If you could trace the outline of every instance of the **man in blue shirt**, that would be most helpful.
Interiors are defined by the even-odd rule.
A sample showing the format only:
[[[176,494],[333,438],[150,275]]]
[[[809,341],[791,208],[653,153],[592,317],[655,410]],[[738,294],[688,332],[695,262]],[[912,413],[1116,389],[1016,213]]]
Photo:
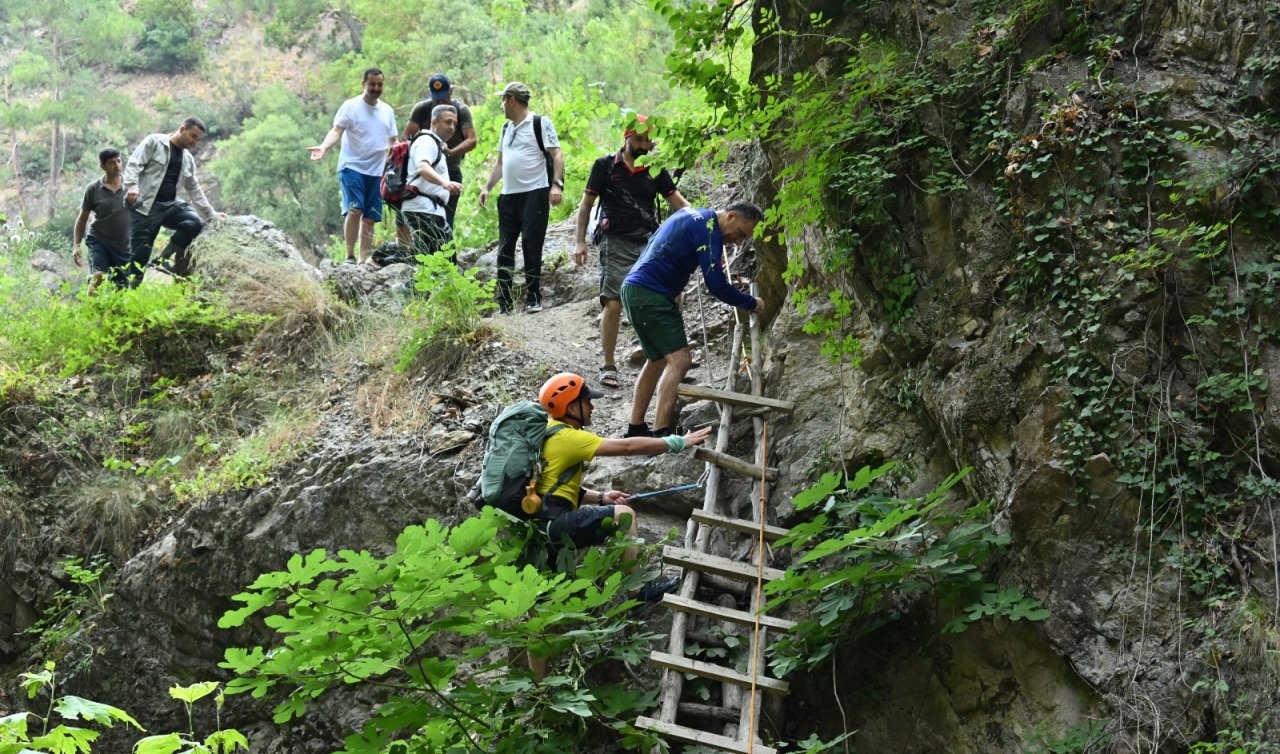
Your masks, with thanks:
[[[735,202],[723,210],[686,207],[672,214],[653,236],[621,286],[621,301],[647,358],[637,380],[627,436],[666,436],[675,432],[677,389],[692,363],[682,315],[676,301],[697,268],[701,268],[704,281],[712,295],[733,306],[748,311],[763,310],[763,301],[739,291],[731,285],[725,273],[723,246],[748,240],[764,215],[758,206],[747,202]],[[656,387],[658,398],[653,431],[645,421],[645,416]]]

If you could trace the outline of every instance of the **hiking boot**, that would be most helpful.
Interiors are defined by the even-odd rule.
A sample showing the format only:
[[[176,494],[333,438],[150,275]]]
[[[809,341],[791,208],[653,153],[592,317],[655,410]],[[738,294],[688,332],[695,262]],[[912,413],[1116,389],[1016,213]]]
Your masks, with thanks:
[[[527,313],[536,313],[541,312],[543,308],[540,302],[536,301],[532,301],[526,304],[525,311]]]
[[[622,438],[641,437],[654,437],[653,431],[649,428],[647,424],[629,424],[626,432]]]
[[[658,579],[644,585],[639,591],[635,597],[642,602],[658,602],[662,600],[664,594],[677,592],[681,579],[678,577],[672,577],[667,579]]]

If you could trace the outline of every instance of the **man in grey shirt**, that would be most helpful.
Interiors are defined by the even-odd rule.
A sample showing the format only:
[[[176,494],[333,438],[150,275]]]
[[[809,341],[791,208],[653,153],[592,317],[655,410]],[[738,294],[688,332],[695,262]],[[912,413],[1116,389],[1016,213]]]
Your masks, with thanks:
[[[122,159],[119,149],[107,148],[99,152],[100,165],[105,175],[87,186],[82,200],[80,212],[73,229],[73,261],[78,267],[83,265],[81,246],[83,241],[88,247],[91,276],[88,291],[91,296],[107,275],[117,287],[128,285],[131,260],[129,212],[125,205],[122,172]],[[89,221],[91,213],[94,219],[91,225]]]

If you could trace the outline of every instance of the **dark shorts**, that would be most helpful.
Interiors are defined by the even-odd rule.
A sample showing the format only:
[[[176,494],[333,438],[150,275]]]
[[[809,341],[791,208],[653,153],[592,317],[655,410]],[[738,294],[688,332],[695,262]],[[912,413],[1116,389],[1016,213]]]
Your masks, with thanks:
[[[624,238],[605,234],[599,245],[600,291],[599,297],[602,304],[607,300],[619,300],[622,282],[645,248],[647,241]]]
[[[656,362],[675,352],[688,347],[683,318],[675,300],[657,292],[639,286],[623,284],[621,288],[621,298],[624,309],[646,356],[651,361]]]
[[[380,192],[381,177],[366,175],[345,167],[339,173],[342,201],[342,212],[344,216],[348,211],[355,210],[360,211],[364,220],[375,222],[381,221],[383,204]]]
[[[567,535],[576,547],[581,548],[602,544],[612,537],[617,528],[613,525],[614,505],[593,505],[579,507],[556,516],[551,522],[548,528],[548,535],[553,543],[559,543]]]
[[[87,235],[83,241],[88,250],[89,267],[92,272],[105,274],[128,266],[132,261],[132,253],[127,244],[122,250],[117,250],[93,235]]]

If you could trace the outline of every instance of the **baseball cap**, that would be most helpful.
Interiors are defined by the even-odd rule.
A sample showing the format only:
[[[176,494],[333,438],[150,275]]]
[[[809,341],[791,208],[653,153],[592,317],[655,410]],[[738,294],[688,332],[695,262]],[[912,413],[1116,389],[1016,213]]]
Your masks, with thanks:
[[[650,128],[646,126],[642,132],[634,128],[629,128],[624,131],[624,138],[643,133],[649,133]],[[636,114],[633,118],[639,126],[645,126],[647,123],[647,116]]]
[[[428,85],[431,99],[438,101],[448,99],[451,92],[451,81],[444,73],[437,73],[430,77]]]
[[[505,88],[496,94],[503,96],[511,96],[521,100],[527,100],[531,98],[531,91],[527,85],[517,81],[514,81],[507,84]]]

